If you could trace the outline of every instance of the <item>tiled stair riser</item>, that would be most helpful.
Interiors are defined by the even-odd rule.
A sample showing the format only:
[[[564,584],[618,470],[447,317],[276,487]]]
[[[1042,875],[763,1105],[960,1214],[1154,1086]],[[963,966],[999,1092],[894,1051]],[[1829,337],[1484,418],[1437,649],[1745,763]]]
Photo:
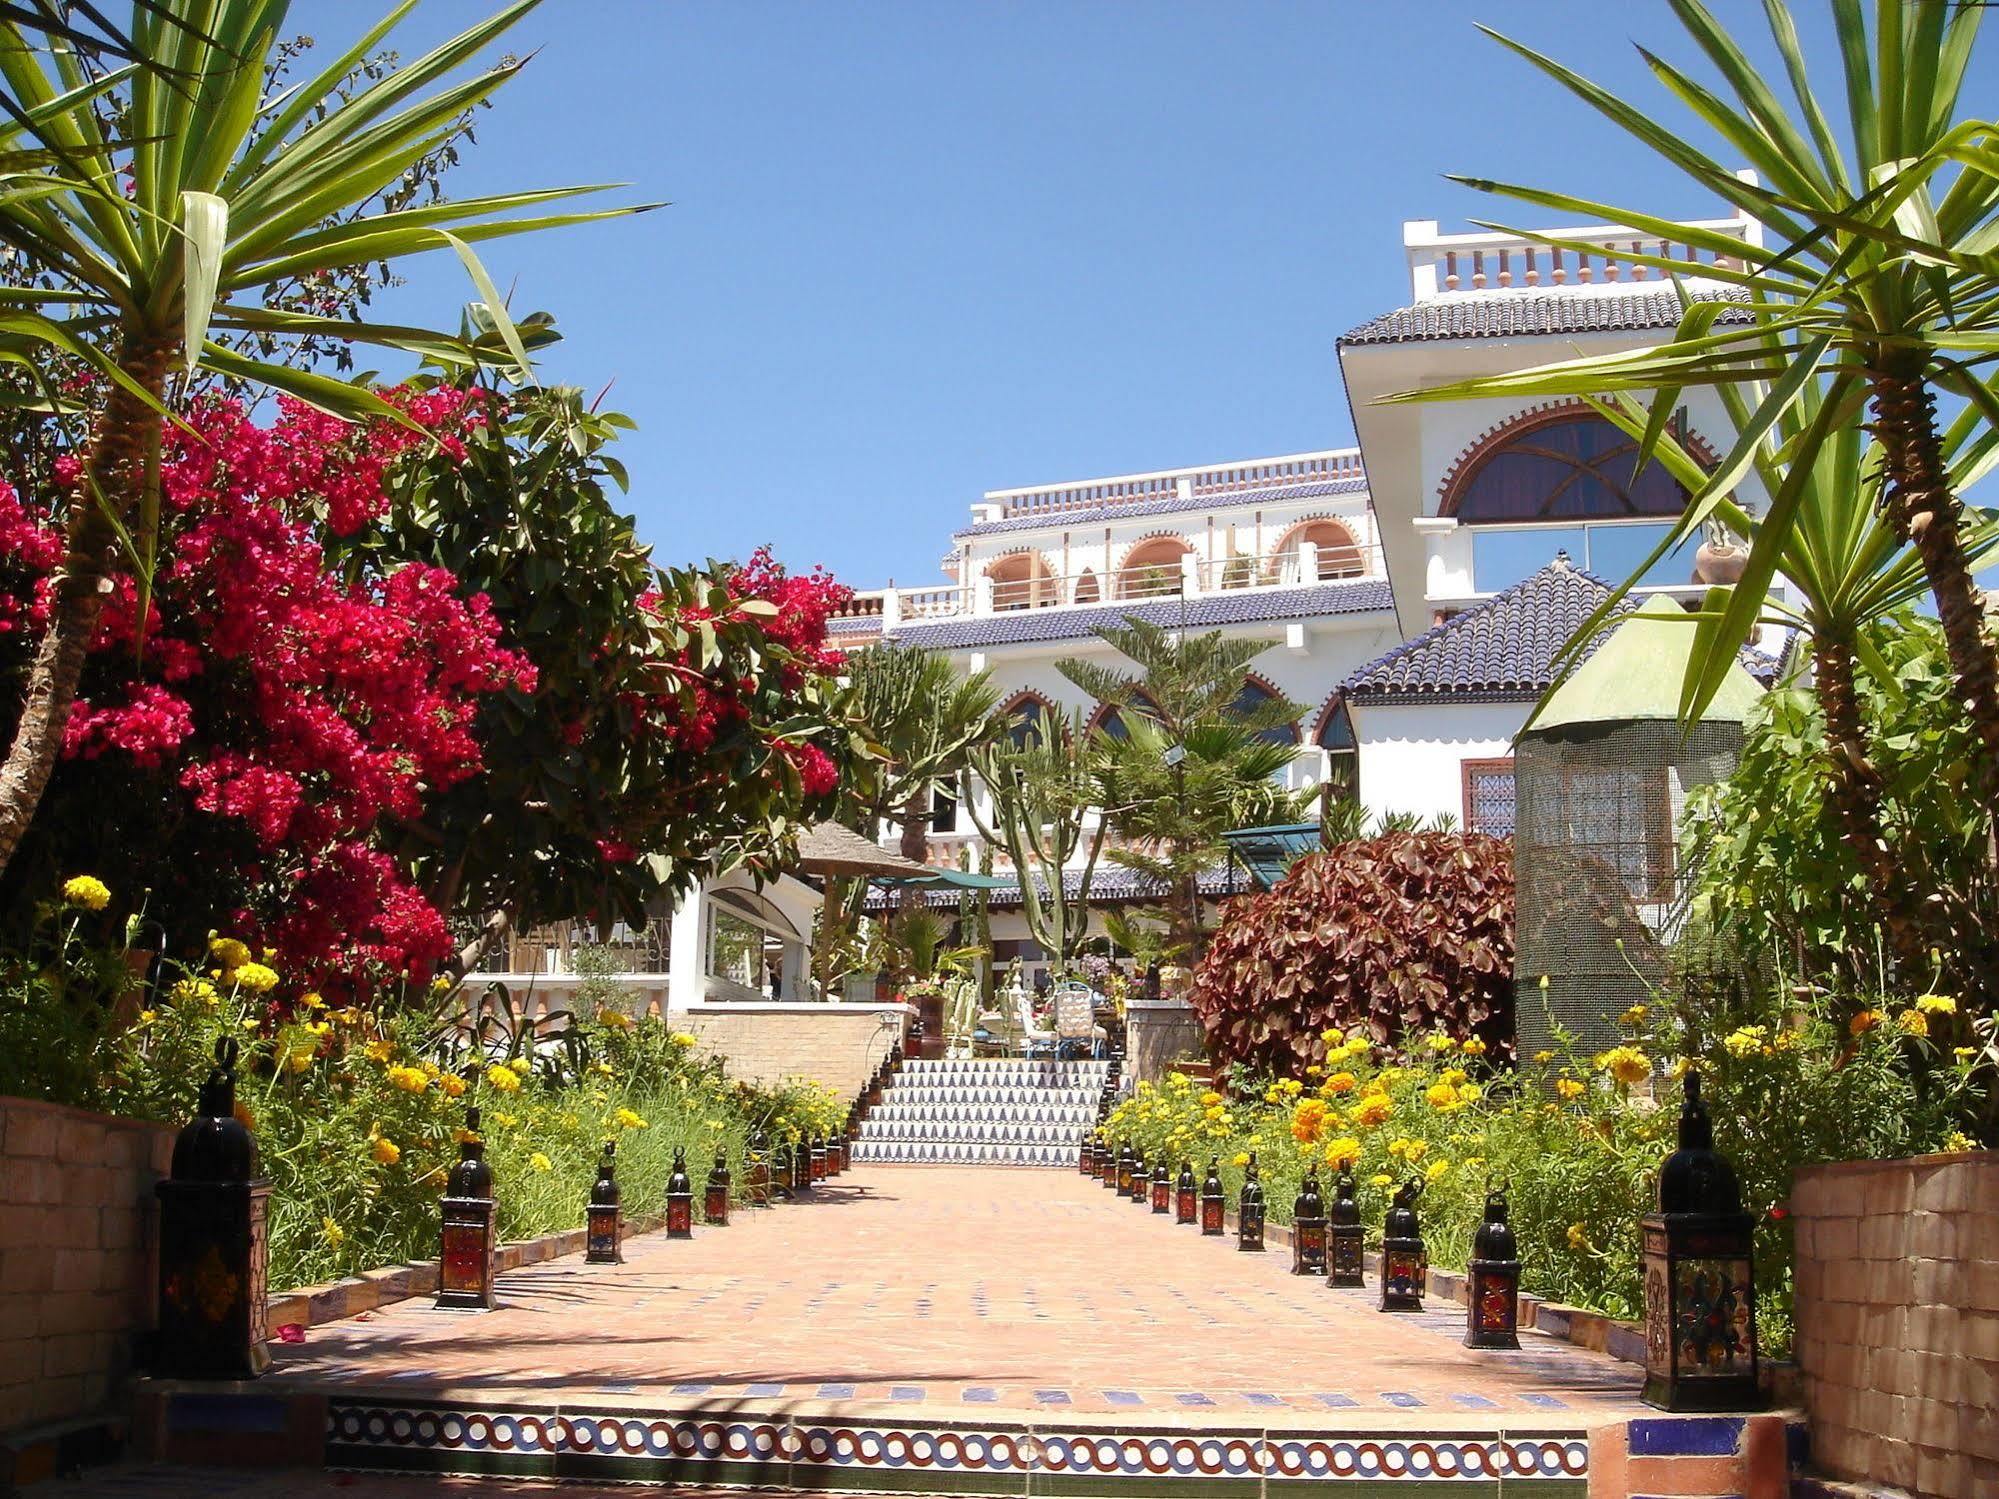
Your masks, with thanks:
[[[677,1483],[923,1494],[1256,1495],[1293,1488],[1355,1499],[1428,1496],[1447,1483],[1452,1499],[1499,1499],[1503,1491],[1547,1499],[1584,1499],[1590,1448],[1582,1431],[1549,1429],[1489,1433],[1152,1429],[1091,1423],[983,1425],[797,1418],[775,1413],[475,1410],[443,1404],[335,1401],[328,1412],[326,1462],[333,1468],[651,1483]]]
[[[911,1164],[983,1164],[1052,1167],[1073,1166],[1080,1143],[1095,1120],[1096,1103],[1109,1069],[1104,1062],[1001,1059],[951,1059],[910,1061],[897,1074],[882,1099],[865,1117],[853,1152],[856,1162]]]

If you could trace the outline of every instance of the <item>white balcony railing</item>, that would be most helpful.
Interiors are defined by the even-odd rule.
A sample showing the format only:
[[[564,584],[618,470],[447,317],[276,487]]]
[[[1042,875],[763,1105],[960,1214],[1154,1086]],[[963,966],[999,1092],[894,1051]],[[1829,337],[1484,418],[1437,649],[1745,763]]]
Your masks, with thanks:
[[[1324,450],[1236,463],[1178,468],[1102,479],[988,491],[975,511],[980,520],[990,521],[1059,516],[1078,511],[1239,494],[1305,484],[1364,478],[1358,449]]]

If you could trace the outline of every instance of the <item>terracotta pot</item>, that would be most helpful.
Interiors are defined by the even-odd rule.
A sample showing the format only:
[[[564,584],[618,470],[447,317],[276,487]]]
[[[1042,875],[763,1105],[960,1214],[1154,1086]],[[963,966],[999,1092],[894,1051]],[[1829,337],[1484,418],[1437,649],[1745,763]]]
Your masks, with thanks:
[[[1694,555],[1693,582],[1711,586],[1732,586],[1740,580],[1746,568],[1749,553],[1746,547],[1733,544],[1717,545],[1705,540]]]

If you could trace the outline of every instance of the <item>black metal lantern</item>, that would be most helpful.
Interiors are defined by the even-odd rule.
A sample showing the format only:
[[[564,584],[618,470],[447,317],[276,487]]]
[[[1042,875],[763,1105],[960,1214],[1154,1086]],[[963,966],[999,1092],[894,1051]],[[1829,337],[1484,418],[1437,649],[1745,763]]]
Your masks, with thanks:
[[[1098,1179],[1106,1189],[1115,1189],[1118,1171],[1118,1152],[1107,1140],[1099,1155],[1098,1168]]]
[[[1753,1250],[1753,1218],[1742,1211],[1739,1185],[1732,1165],[1713,1148],[1712,1124],[1700,1097],[1699,1074],[1686,1073],[1677,1150],[1662,1164],[1657,1210],[1642,1219],[1648,1376],[1641,1397],[1649,1405],[1672,1411],[1743,1411],[1763,1408],[1759,1386]]]
[[[688,1239],[692,1237],[693,1191],[686,1164],[684,1147],[676,1146],[666,1194],[666,1233],[669,1238]]]
[[[621,1192],[615,1177],[615,1142],[605,1141],[586,1209],[586,1263],[622,1263],[622,1229]]]
[[[796,1201],[804,1194],[810,1186],[810,1159],[809,1146],[802,1136],[791,1143],[785,1155],[786,1168],[784,1182],[787,1196]]]
[[[1152,1213],[1162,1215],[1172,1211],[1172,1185],[1165,1159],[1162,1155],[1155,1163],[1151,1183],[1150,1202]]]
[[[493,1172],[483,1158],[483,1142],[480,1137],[481,1110],[469,1107],[460,1146],[460,1159],[448,1177],[443,1201],[439,1287],[436,1304],[440,1308],[483,1310],[493,1307],[494,1261],[497,1235]]]
[[[815,1133],[811,1138],[809,1150],[809,1181],[815,1184],[826,1179],[828,1164],[827,1146],[822,1136]]]
[[[1189,1225],[1197,1222],[1198,1214],[1199,1194],[1191,1166],[1191,1160],[1184,1160],[1178,1176],[1175,1189],[1176,1225]]]
[[[196,1115],[175,1139],[170,1177],[156,1185],[160,1209],[159,1278],[159,1331],[151,1367],[157,1376],[193,1379],[234,1379],[260,1376],[269,1367],[266,1314],[267,1211],[270,1183],[257,1175],[256,1148],[250,1132],[235,1115],[234,1066],[240,1050],[234,1038],[217,1040],[214,1065],[200,1090]]]
[[[1299,1195],[1294,1199],[1292,1233],[1294,1274],[1318,1276],[1325,1272],[1327,1243],[1327,1219],[1316,1168],[1306,1173]]]
[[[1265,1199],[1256,1152],[1251,1152],[1245,1171],[1245,1177],[1238,1199],[1238,1250],[1248,1252],[1260,1252],[1264,1249]]]
[[[1094,1154],[1096,1146],[1096,1137],[1094,1133],[1085,1135],[1079,1148],[1078,1159],[1078,1173],[1086,1177],[1092,1175],[1094,1170]]]
[[[1212,1157],[1201,1191],[1200,1231],[1205,1236],[1219,1236],[1225,1234],[1225,1193],[1218,1169],[1218,1159]]]
[[[726,1226],[729,1221],[731,1178],[725,1151],[718,1149],[704,1188],[703,1211],[704,1222],[717,1226]]]
[[[1502,1189],[1487,1194],[1484,1219],[1475,1235],[1472,1257],[1467,1268],[1467,1347],[1491,1349],[1518,1349],[1518,1308],[1520,1268],[1516,1238],[1508,1222],[1508,1201]]]
[[[1386,1216],[1382,1250],[1380,1310],[1387,1312],[1414,1312],[1423,1310],[1421,1297],[1426,1285],[1426,1254],[1415,1204],[1424,1184],[1413,1177],[1397,1188]]]
[[[1135,1158],[1131,1145],[1127,1142],[1120,1148],[1114,1179],[1115,1189],[1120,1196],[1128,1197],[1131,1192]]]
[[[1151,1173],[1144,1151],[1138,1151],[1135,1156],[1132,1174],[1132,1183],[1127,1195],[1130,1200],[1141,1205],[1146,1204]]]
[[[1358,1288],[1364,1285],[1364,1231],[1353,1172],[1342,1168],[1335,1185],[1335,1196],[1329,1211],[1327,1262],[1328,1285],[1338,1288]]]

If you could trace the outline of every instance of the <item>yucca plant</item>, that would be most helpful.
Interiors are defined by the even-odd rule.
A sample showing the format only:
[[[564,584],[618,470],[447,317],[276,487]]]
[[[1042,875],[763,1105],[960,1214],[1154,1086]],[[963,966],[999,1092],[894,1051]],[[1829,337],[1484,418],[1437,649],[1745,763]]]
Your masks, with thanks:
[[[210,332],[288,341],[318,338],[377,344],[462,364],[482,352],[467,340],[422,328],[336,319],[261,305],[259,289],[298,278],[449,247],[465,262],[494,335],[488,347],[520,370],[528,354],[470,245],[480,240],[637,211],[525,213],[600,187],[551,188],[377,211],[378,199],[522,66],[517,60],[456,77],[537,3],[519,0],[424,55],[350,90],[351,70],[376,51],[415,6],[406,0],[315,76],[267,96],[266,79],[287,20],[287,0],[136,0],[128,28],[134,65],[106,75],[34,17],[0,11],[0,84],[15,124],[0,135],[0,242],[38,272],[35,285],[0,288],[0,358],[39,371],[55,358],[79,361],[99,379],[79,485],[66,513],[68,552],[0,779],[0,869],[18,845],[53,770],[81,668],[114,572],[123,564],[148,579],[159,506],[159,453],[173,371],[204,372],[289,393],[350,419],[394,414],[367,388],[223,347]],[[47,400],[62,403],[53,381],[42,380]]]
[[[1466,176],[1454,180],[1531,204],[1617,223],[1718,257],[1697,273],[1733,285],[1744,301],[1689,303],[1670,341],[1623,354],[1584,358],[1390,398],[1400,400],[1654,392],[1640,458],[1648,456],[1687,387],[1761,387],[1724,459],[1701,477],[1682,519],[1646,566],[1692,535],[1756,464],[1758,451],[1786,414],[1810,410],[1785,443],[1788,483],[1773,491],[1742,579],[1726,607],[1729,633],[1741,634],[1758,612],[1805,499],[1819,450],[1865,406],[1883,458],[1880,510],[1897,539],[1913,544],[1947,636],[1951,662],[1987,756],[1982,779],[1988,799],[1999,773],[1999,659],[1985,630],[1965,544],[1961,483],[1990,462],[1999,405],[1985,367],[1999,356],[1999,125],[1959,116],[1983,6],[1940,0],[1877,0],[1870,23],[1860,0],[1828,0],[1839,43],[1844,142],[1814,87],[1791,13],[1783,0],[1764,0],[1770,36],[1784,69],[1784,85],[1769,83],[1699,0],[1669,0],[1675,15],[1721,81],[1717,90],[1642,47],[1644,62],[1697,123],[1718,135],[1732,159],[1727,166],[1693,145],[1685,124],[1615,95],[1539,52],[1488,32],[1639,142],[1765,227],[1767,245],[1560,193]],[[1958,446],[1965,460],[1953,470],[1935,400],[1940,391],[1964,402],[1979,432]],[[1685,684],[1681,712],[1692,718],[1719,685],[1726,662],[1712,656]],[[1610,258],[1684,275],[1685,261],[1612,249]],[[1583,244],[1494,223],[1484,226],[1573,250]],[[1615,598],[1577,634],[1586,643],[1607,617]],[[1751,313],[1740,326],[1720,321],[1731,305]],[[1738,178],[1733,163],[1747,162],[1761,183]]]

